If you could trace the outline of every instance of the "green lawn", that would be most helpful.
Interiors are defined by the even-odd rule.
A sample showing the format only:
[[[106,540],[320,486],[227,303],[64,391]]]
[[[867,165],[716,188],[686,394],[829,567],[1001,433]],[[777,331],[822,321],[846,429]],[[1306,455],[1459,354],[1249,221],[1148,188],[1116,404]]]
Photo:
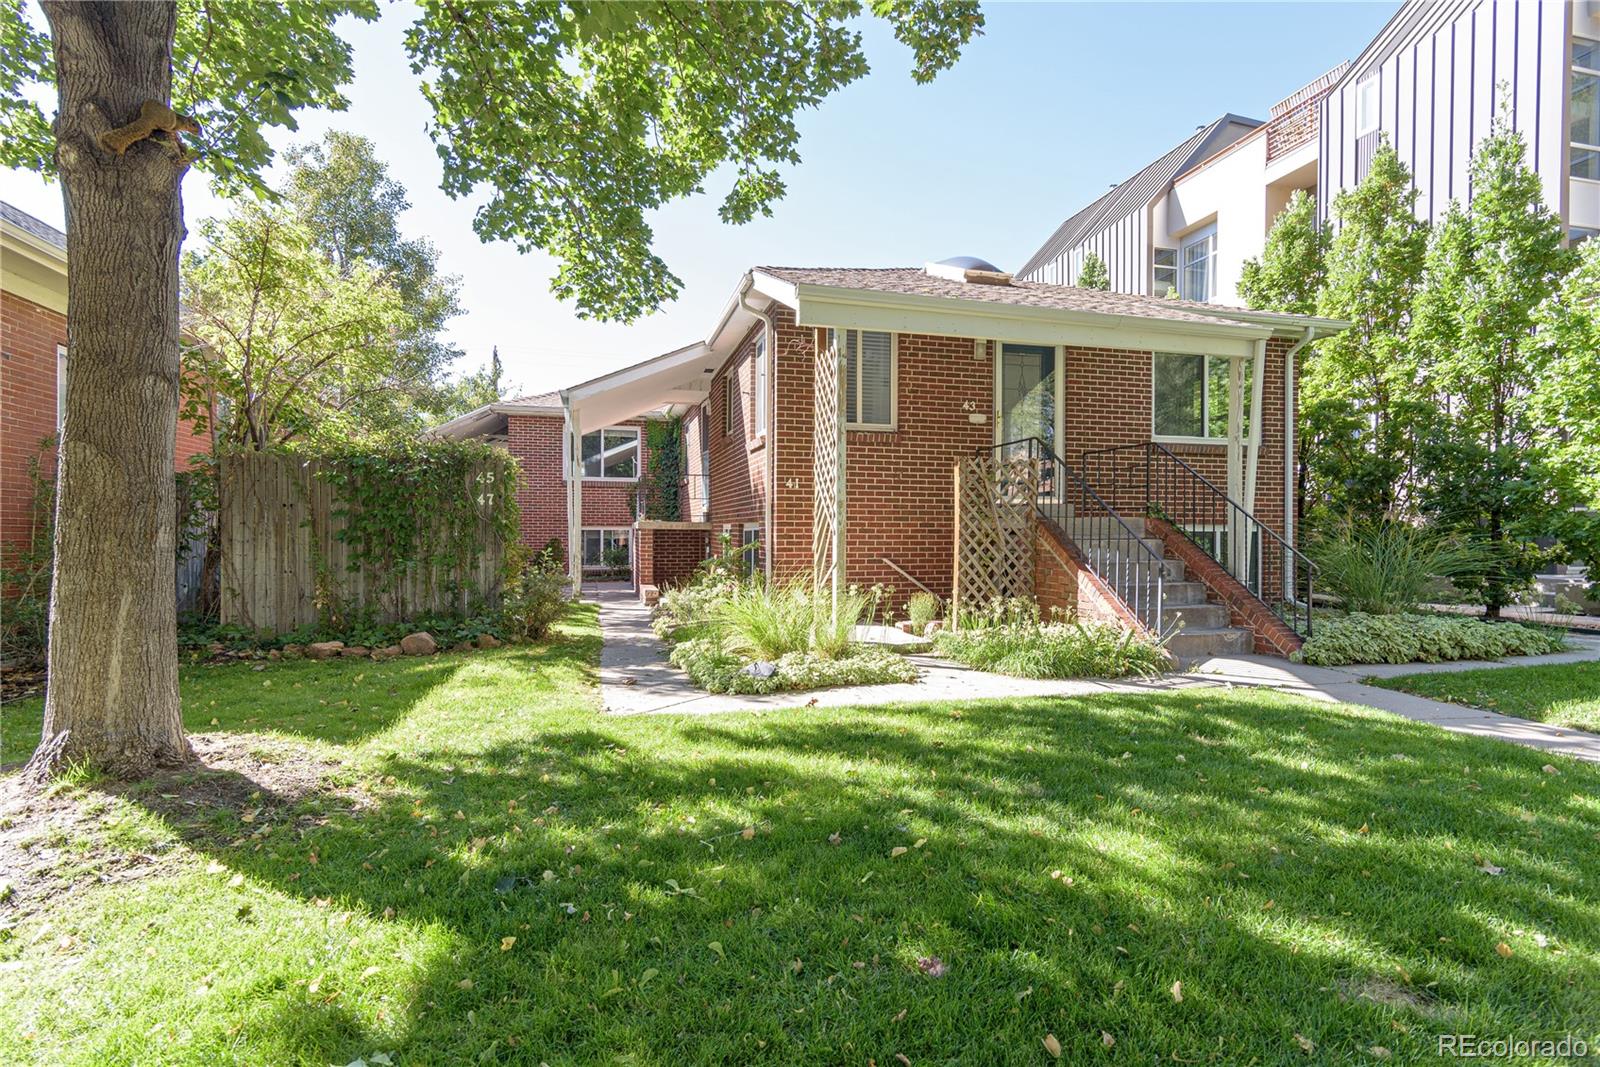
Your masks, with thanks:
[[[781,1064],[1045,1063],[1052,1033],[1065,1063],[1303,1063],[1432,1061],[1438,1033],[1600,1038],[1600,769],[1550,757],[1369,712],[1242,690],[705,717],[601,718],[593,685],[599,638],[590,612],[550,647],[377,664],[345,662],[187,668],[186,721],[234,770],[124,795],[91,782],[65,788],[51,803],[51,820],[1,827],[76,880],[42,897],[34,885],[1,907],[24,913],[0,944],[0,1063],[343,1065],[382,1052],[399,1065],[478,1063]],[[6,759],[26,755],[38,703],[6,709]]]
[[[1417,674],[1374,680],[1372,684],[1444,701],[1483,708],[1500,713],[1600,733],[1600,662],[1576,663]]]

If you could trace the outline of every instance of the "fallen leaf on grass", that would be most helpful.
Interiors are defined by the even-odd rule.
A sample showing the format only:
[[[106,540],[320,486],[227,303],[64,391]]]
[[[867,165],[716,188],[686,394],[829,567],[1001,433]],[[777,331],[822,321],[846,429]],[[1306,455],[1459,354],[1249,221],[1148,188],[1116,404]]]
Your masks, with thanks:
[[[754,826],[746,826],[741,832],[741,837],[745,840],[749,840],[753,839],[756,833]]]
[[[1293,1036],[1300,1047],[1308,1056],[1315,1052],[1316,1047],[1314,1042],[1308,1038],[1296,1032]]]
[[[895,1059],[905,1067],[911,1067],[911,1062],[909,1058],[902,1053],[897,1052],[895,1055]]]
[[[641,974],[638,985],[641,989],[660,973],[657,968],[648,968]]]
[[[917,967],[923,973],[934,978],[943,977],[947,970],[947,966],[943,960],[936,956],[920,957],[917,961]]]
[[[1055,1059],[1059,1059],[1062,1054],[1062,1046],[1056,1037],[1052,1034],[1046,1034],[1042,1040],[1045,1049],[1050,1056]]]
[[[895,846],[889,854],[890,858],[896,858],[908,852],[908,848],[904,846]]]
[[[1184,999],[1182,989],[1182,985],[1181,981],[1175,981],[1171,987],[1171,994],[1172,998],[1175,1003],[1182,1003]]]
[[[1510,946],[1506,943],[1502,941],[1495,946],[1495,951],[1501,956],[1505,958],[1511,958],[1514,953]]]
[[[381,973],[381,968],[375,964],[366,968],[361,974],[361,980],[366,980]]]
[[[828,836],[828,842],[833,845],[839,845],[842,841],[842,836],[840,832],[836,832]]]
[[[501,938],[500,945],[501,952],[508,952],[514,947],[516,940],[516,936],[506,936]]]
[[[1114,1036],[1105,1031],[1101,1031],[1101,1040],[1104,1047],[1111,1048],[1115,1046],[1116,1040]]]
[[[1368,1052],[1375,1058],[1381,1060],[1389,1060],[1391,1053],[1388,1048],[1381,1046],[1375,1045],[1369,1047]]]
[[[1504,873],[1504,868],[1485,860],[1477,869],[1485,874],[1493,876],[1497,876]]]
[[[721,960],[725,959],[724,951],[720,942],[712,941],[707,944],[707,948],[715,954]]]

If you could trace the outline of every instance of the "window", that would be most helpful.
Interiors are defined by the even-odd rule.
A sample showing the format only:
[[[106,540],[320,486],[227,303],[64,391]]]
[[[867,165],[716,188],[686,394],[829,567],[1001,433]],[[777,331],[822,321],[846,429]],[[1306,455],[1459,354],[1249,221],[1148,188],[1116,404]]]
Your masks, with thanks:
[[[1368,134],[1378,129],[1379,123],[1379,83],[1378,78],[1375,73],[1358,84],[1356,91],[1356,136]]]
[[[758,437],[765,435],[767,428],[767,366],[765,336],[760,336],[757,340],[754,355],[754,393],[755,433]]]
[[[1572,98],[1570,132],[1570,169],[1572,177],[1600,181],[1600,41],[1574,39],[1572,46]]]
[[[1165,297],[1170,290],[1179,289],[1178,264],[1178,254],[1176,249],[1166,248],[1155,248],[1152,272],[1152,296]]]
[[[1208,301],[1211,294],[1214,268],[1216,234],[1214,225],[1207,231],[1182,246],[1182,271],[1180,292],[1183,299],[1201,302]]]
[[[742,528],[741,547],[741,563],[746,576],[753,576],[760,568],[762,541],[760,524],[747,524]]]
[[[1229,360],[1224,357],[1184,354],[1156,353],[1153,358],[1153,434],[1158,438],[1179,438],[1199,440],[1226,439],[1228,430]],[[1253,361],[1245,360],[1243,369],[1241,427],[1244,434],[1248,436]]]
[[[582,563],[584,570],[620,571],[631,568],[631,531],[626,528],[584,528],[583,533],[583,546]]]
[[[1214,560],[1221,564],[1232,574],[1234,562],[1229,555],[1229,531],[1223,525],[1204,525],[1184,528],[1183,532]],[[1260,595],[1261,542],[1259,529],[1251,529],[1249,535],[1249,548],[1246,564],[1248,573],[1241,581],[1256,595]]]
[[[842,400],[847,428],[859,430],[895,430],[896,346],[894,336],[886,332],[847,330],[843,332],[843,356],[845,363],[845,394]],[[829,345],[838,344],[836,331],[829,331]]]
[[[56,388],[57,410],[57,425],[58,433],[63,428],[66,405],[67,355],[67,348],[63,345],[56,345]]]
[[[582,471],[584,479],[613,480],[637,480],[639,468],[639,429],[623,427],[592,431],[582,437]]]

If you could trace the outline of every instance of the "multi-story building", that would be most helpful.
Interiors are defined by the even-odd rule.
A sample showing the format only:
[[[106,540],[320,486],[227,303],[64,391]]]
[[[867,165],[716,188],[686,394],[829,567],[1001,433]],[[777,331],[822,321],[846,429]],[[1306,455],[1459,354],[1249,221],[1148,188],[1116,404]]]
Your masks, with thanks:
[[[1360,183],[1380,142],[1392,143],[1414,178],[1419,216],[1436,219],[1454,202],[1470,201],[1469,160],[1500,114],[1525,137],[1529,164],[1542,177],[1546,199],[1575,242],[1600,233],[1600,0],[1554,3],[1477,0],[1409,0],[1355,60],[1328,71],[1274,106],[1266,122],[1227,114],[1067,220],[1018,272],[1019,277],[1073,285],[1090,250],[1105,260],[1114,291],[1242,305],[1236,289],[1243,263],[1261,254],[1269,228],[1296,188],[1316,194],[1323,218],[1337,194]]]

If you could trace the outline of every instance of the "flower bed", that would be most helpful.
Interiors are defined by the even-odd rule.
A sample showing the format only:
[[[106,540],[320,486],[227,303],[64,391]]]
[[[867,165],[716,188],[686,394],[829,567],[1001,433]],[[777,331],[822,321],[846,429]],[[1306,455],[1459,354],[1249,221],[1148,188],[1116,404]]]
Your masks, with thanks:
[[[1128,629],[1105,623],[1054,622],[1046,623],[1016,623],[937,633],[934,647],[942,655],[972,668],[1026,678],[1104,678],[1154,675],[1169,668],[1169,656],[1159,644]]]
[[[751,694],[914,681],[920,674],[912,662],[882,647],[852,641],[852,630],[871,606],[872,594],[851,590],[835,605],[831,596],[817,596],[806,576],[779,583],[742,579],[720,561],[712,561],[690,584],[664,593],[652,622],[655,632],[671,646],[670,658],[698,686],[715,693]]]

